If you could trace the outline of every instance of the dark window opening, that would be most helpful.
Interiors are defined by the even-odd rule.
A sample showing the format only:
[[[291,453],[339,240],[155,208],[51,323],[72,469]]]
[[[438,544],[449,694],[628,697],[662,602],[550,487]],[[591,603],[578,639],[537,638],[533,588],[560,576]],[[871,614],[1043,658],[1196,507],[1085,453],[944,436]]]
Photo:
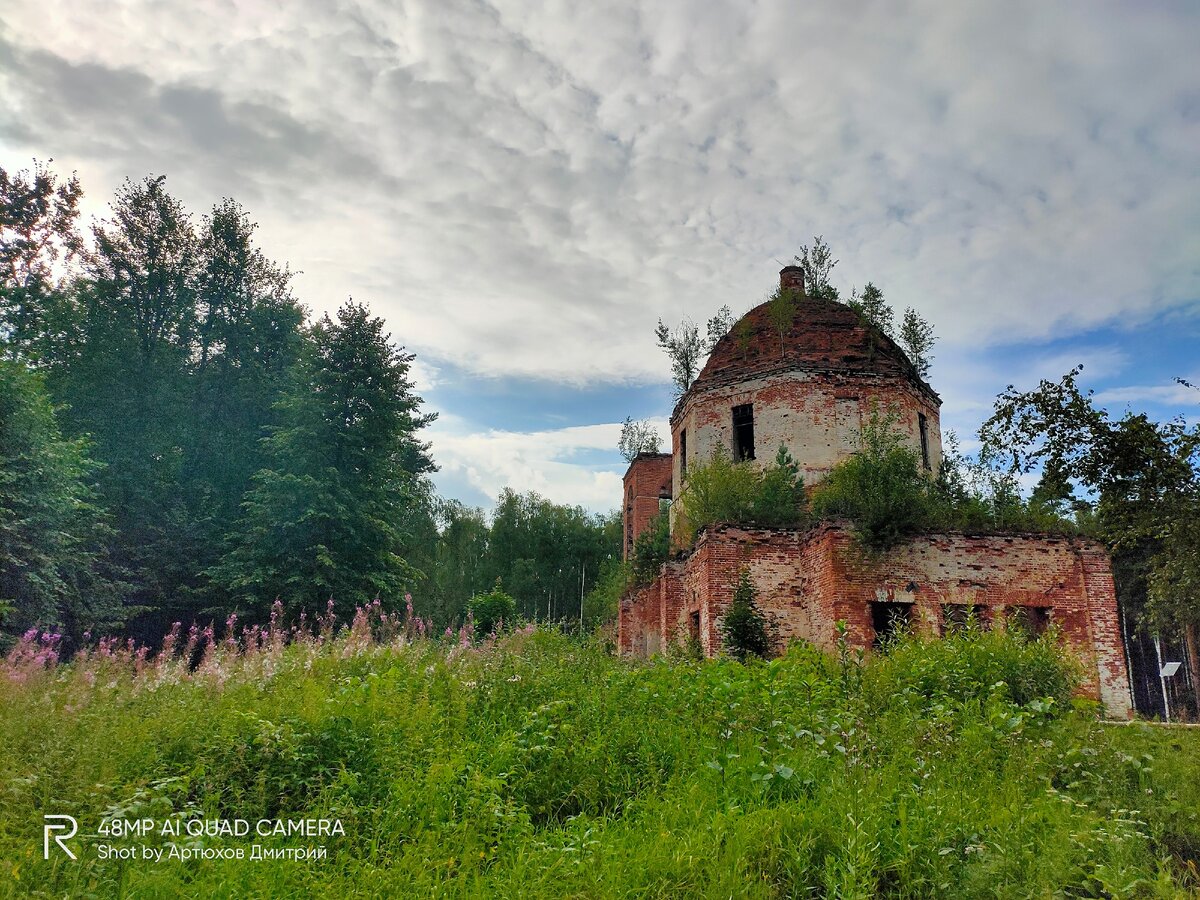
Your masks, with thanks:
[[[688,618],[689,634],[690,639],[694,641],[699,641],[700,637],[700,613],[698,610],[690,613]]]
[[[687,431],[684,429],[680,431],[679,440],[680,466],[680,472],[681,476],[687,473]]]
[[[1008,608],[1007,627],[1023,633],[1032,640],[1039,637],[1049,628],[1051,617],[1051,608],[1047,607],[1025,606],[1017,606]]]
[[[874,602],[871,605],[871,617],[874,634],[873,647],[878,650],[897,638],[900,634],[907,630],[911,622],[912,612],[912,604],[904,603]]]
[[[941,632],[943,636],[964,631],[972,622],[979,630],[987,630],[990,626],[989,616],[987,607],[983,605],[945,604],[942,608],[942,623]]]
[[[927,417],[922,413],[918,413],[918,418],[920,441],[923,466],[926,470],[930,470],[931,466],[929,452]]]
[[[752,404],[747,404],[732,407],[732,414],[734,441],[734,461],[751,460],[755,459],[754,446],[754,433],[753,410]]]

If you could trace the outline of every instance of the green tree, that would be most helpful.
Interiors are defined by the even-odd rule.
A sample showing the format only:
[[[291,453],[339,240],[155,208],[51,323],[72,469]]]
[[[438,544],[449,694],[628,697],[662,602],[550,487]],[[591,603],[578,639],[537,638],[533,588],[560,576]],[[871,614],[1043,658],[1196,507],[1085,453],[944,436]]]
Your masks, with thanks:
[[[747,568],[741,568],[731,603],[721,620],[720,630],[725,651],[744,663],[749,657],[768,658],[771,653],[771,642],[766,618],[756,604],[756,591]]]
[[[77,229],[78,207],[83,192],[75,175],[63,183],[44,165],[35,161],[33,170],[10,173],[0,166],[0,351],[7,357],[36,361],[45,355],[48,343],[54,333],[58,310],[63,302],[62,267],[78,254],[82,243]]]
[[[729,306],[724,304],[715,315],[708,320],[706,328],[707,334],[703,347],[704,353],[711,353],[720,339],[730,332],[734,325],[735,319]]]
[[[430,616],[436,627],[440,630],[465,616],[467,599],[486,588],[490,537],[490,530],[483,510],[467,507],[457,501],[438,501],[435,510],[437,529],[432,558],[421,567],[426,576],[415,592],[414,606],[419,614]]]
[[[581,599],[590,584],[594,584],[605,561],[621,554],[621,523],[619,514],[591,515],[583,507],[555,504],[533,492],[519,494],[506,488],[501,493],[492,516],[487,565],[488,580],[502,579],[506,588],[517,600],[519,613],[526,619],[546,618],[578,621]]]
[[[669,329],[659,318],[655,333],[659,347],[666,353],[671,363],[672,375],[676,396],[680,396],[689,389],[699,372],[704,352],[704,343],[700,337],[698,327],[686,317],[674,330]]]
[[[603,626],[616,620],[620,601],[632,583],[633,575],[629,564],[617,558],[610,558],[603,561],[596,581],[592,589],[587,593],[584,603],[584,616],[585,628],[592,629]]]
[[[506,628],[512,628],[516,615],[516,603],[513,597],[503,591],[501,582],[498,578],[492,590],[486,593],[473,595],[468,606],[473,619],[476,633],[485,636]]]
[[[188,377],[196,349],[196,287],[201,250],[187,210],[167,192],[162,177],[126,183],[117,193],[109,219],[93,227],[94,248],[84,256],[85,278],[76,281],[72,291],[72,338],[59,343],[59,351],[48,363],[48,381],[55,399],[66,404],[61,421],[68,433],[90,436],[96,457],[106,464],[98,479],[105,507],[112,511],[115,532],[112,549],[114,562],[129,574],[131,602],[139,607],[170,608],[186,601],[198,585],[197,543],[202,537],[196,530],[179,487],[186,449],[191,438]]]
[[[908,307],[904,313],[899,334],[900,341],[921,378],[927,378],[933,357],[930,352],[936,341],[932,325],[917,313],[915,309]]]
[[[85,441],[63,438],[41,376],[31,371],[20,361],[0,359],[0,604],[13,609],[4,623],[8,632],[20,632],[33,625],[61,627],[76,641],[88,629],[112,629],[124,619],[118,585],[102,550],[109,530],[91,483],[99,466],[89,458]]]
[[[413,356],[392,345],[380,319],[371,317],[365,306],[351,302],[340,308],[336,322],[325,316],[312,330],[312,346],[280,408],[281,422],[264,442],[268,465],[255,476],[238,530],[230,535],[231,551],[210,573],[216,583],[252,608],[265,609],[277,596],[294,606],[313,610],[331,596],[344,613],[377,597],[395,602],[419,575],[402,555],[408,537],[401,526],[413,505],[425,502],[419,479],[435,467],[417,433],[435,417],[422,411],[408,374]]]
[[[775,290],[768,300],[767,315],[769,321],[779,336],[779,351],[782,359],[785,349],[785,337],[794,324],[796,312],[801,298],[796,291],[780,287]]]
[[[756,524],[769,527],[794,527],[803,523],[807,514],[807,497],[800,468],[785,446],[781,444],[772,463],[762,471],[757,491],[751,505],[751,520]]]
[[[830,248],[821,236],[816,236],[811,247],[803,245],[799,254],[794,257],[795,263],[803,269],[805,278],[805,289],[807,296],[822,299],[839,300],[839,292],[829,283],[829,276],[839,261],[834,259]]]
[[[194,566],[198,572],[216,563],[225,535],[233,530],[241,514],[240,505],[255,472],[267,465],[262,439],[269,427],[278,423],[275,406],[287,388],[305,342],[302,330],[304,312],[290,292],[291,273],[268,259],[252,240],[256,227],[237,203],[226,199],[205,219],[200,238],[200,261],[197,283],[196,350],[187,385],[188,410],[179,485],[199,538]],[[209,592],[208,602],[219,604],[222,598]]]
[[[1196,523],[1200,518],[1200,428],[1181,419],[1156,423],[1144,414],[1130,411],[1115,420],[1077,385],[1082,367],[1076,367],[1056,382],[1044,380],[1032,391],[1020,392],[1010,385],[997,399],[992,417],[980,428],[985,447],[1008,459],[1011,469],[1018,474],[1042,469],[1043,492],[1050,500],[1073,507],[1077,519],[1092,526],[1112,551],[1118,598],[1124,608],[1151,629],[1182,631],[1192,672],[1200,672],[1200,576]]]
[[[653,582],[659,575],[663,564],[668,560],[670,552],[670,526],[668,514],[660,512],[639,534],[634,543],[630,556],[631,572],[634,583],[641,585],[647,585]]]
[[[648,420],[634,421],[628,416],[623,424],[618,446],[621,455],[629,464],[641,453],[655,453],[659,451],[660,441],[658,433]]]
[[[883,292],[872,283],[868,281],[861,294],[854,291],[848,305],[853,309],[871,326],[887,337],[895,339],[894,310],[884,298]]]

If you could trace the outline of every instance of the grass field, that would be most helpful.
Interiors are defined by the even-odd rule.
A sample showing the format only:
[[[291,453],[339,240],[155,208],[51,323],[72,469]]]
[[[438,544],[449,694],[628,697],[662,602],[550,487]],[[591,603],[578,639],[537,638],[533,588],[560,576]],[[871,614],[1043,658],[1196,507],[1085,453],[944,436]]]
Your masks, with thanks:
[[[186,651],[157,658],[110,644],[67,665],[53,663],[52,643],[35,636],[0,667],[0,895],[64,896],[863,897],[1190,896],[1200,885],[1200,731],[1100,723],[1092,705],[1070,701],[1070,668],[1047,641],[1028,644],[1000,634],[972,633],[937,642],[910,641],[864,663],[796,647],[770,665],[677,659],[637,662],[614,659],[602,645],[531,628],[496,641],[427,640],[407,628],[364,617],[336,637],[252,632],[243,645],[198,639]],[[258,821],[335,819],[344,835],[286,836],[255,834]],[[43,861],[43,814],[70,814],[79,821],[70,859],[55,846]],[[187,823],[240,820],[249,822],[250,836],[189,836]],[[101,822],[153,820],[151,834],[100,834]],[[257,847],[267,853],[324,848],[324,858],[249,859]],[[130,848],[139,858],[113,859],[114,848]],[[240,849],[244,859],[202,858]]]

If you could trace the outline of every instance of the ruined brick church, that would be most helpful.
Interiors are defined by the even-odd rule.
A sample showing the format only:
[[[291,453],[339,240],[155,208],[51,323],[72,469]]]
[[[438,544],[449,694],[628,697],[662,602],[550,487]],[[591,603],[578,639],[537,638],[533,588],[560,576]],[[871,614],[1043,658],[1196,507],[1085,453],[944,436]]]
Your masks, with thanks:
[[[914,536],[883,554],[867,554],[859,547],[846,522],[825,521],[803,531],[720,524],[701,531],[693,545],[674,554],[651,584],[635,590],[620,603],[618,630],[621,653],[647,655],[672,642],[697,641],[707,656],[721,651],[719,624],[741,569],[746,568],[757,590],[757,603],[783,642],[798,638],[832,651],[839,621],[847,623],[851,645],[868,650],[901,624],[932,634],[944,633],[972,615],[987,627],[1026,627],[1040,632],[1052,623],[1085,664],[1085,691],[1117,718],[1131,715],[1130,692],[1109,556],[1102,545],[1076,536],[949,532]],[[623,527],[626,557],[640,533],[679,495],[689,466],[705,463],[721,448],[735,459],[766,465],[780,445],[787,446],[810,487],[856,450],[863,420],[874,409],[889,410],[931,476],[941,463],[940,399],[895,342],[866,325],[854,310],[838,302],[806,296],[797,306],[790,329],[780,330],[765,302],[751,310],[716,345],[698,377],[678,401],[671,416],[672,453],[638,455],[624,477]],[[780,272],[781,289],[804,296],[803,270],[791,265]]]

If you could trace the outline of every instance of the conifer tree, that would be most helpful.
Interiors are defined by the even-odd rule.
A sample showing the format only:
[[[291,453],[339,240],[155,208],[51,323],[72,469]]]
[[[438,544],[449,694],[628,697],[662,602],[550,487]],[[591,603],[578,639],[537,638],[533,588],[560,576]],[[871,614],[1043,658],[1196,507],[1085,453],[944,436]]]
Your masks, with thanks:
[[[293,607],[315,609],[331,597],[344,613],[377,597],[395,602],[419,574],[404,557],[413,507],[426,501],[421,477],[434,469],[427,447],[415,435],[435,417],[422,411],[408,374],[413,355],[395,347],[365,306],[351,302],[340,308],[336,322],[325,316],[312,330],[312,349],[280,408],[282,420],[265,441],[267,465],[254,476],[254,486],[247,496],[242,523],[231,536],[232,551],[209,574],[250,608],[267,608],[277,596]]]
[[[725,650],[741,662],[752,656],[767,658],[771,653],[771,644],[766,618],[756,605],[756,591],[747,568],[743,568],[739,574],[739,578],[731,604],[722,620],[720,628]]]

